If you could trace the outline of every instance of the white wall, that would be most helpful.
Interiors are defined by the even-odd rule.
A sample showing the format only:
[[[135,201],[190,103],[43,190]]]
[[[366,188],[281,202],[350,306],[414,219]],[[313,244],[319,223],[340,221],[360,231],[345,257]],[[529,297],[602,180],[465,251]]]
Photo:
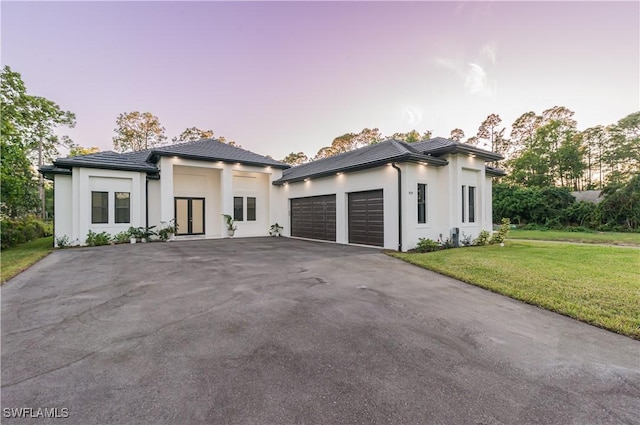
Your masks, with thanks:
[[[55,206],[56,210],[55,219],[56,237],[67,236],[72,244],[84,244],[89,230],[97,233],[106,232],[112,235],[126,230],[131,226],[137,227],[144,225],[145,215],[145,173],[126,171],[94,169],[90,168],[72,168],[72,176],[56,175],[55,180]],[[108,192],[108,223],[91,223],[91,191]],[[115,192],[130,192],[130,223],[115,223]]]
[[[273,187],[274,195],[277,199],[277,212],[275,220],[284,227],[282,234],[290,237],[290,213],[289,198],[336,194],[336,242],[348,244],[348,214],[347,203],[348,193],[363,191],[382,189],[384,196],[384,247],[388,249],[398,249],[398,208],[397,185],[397,171],[391,166],[386,165],[376,168],[316,179]]]
[[[73,234],[72,207],[72,177],[69,175],[61,175],[59,174],[54,176],[54,243],[57,247],[56,239],[61,237],[68,236],[70,243],[74,238]]]
[[[158,164],[160,171],[160,219],[167,222],[174,218],[174,197],[205,197],[205,233],[207,237],[226,237],[227,233],[222,214],[233,214],[233,196],[240,196],[244,197],[244,221],[237,223],[236,236],[266,236],[273,217],[273,199],[271,195],[271,182],[281,177],[283,171],[270,167],[249,166],[237,163],[233,164],[217,161],[200,161],[184,159],[176,157],[162,157]],[[256,222],[246,221],[246,196],[257,197]]]

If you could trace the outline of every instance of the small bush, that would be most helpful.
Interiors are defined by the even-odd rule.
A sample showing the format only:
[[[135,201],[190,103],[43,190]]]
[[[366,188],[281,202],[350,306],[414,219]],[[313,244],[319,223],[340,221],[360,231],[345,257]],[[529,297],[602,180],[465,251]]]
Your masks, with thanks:
[[[111,243],[111,238],[109,234],[105,232],[97,233],[90,230],[87,235],[86,244],[90,246],[98,246],[107,245]]]
[[[430,252],[438,250],[440,246],[439,243],[430,239],[423,238],[419,238],[419,241],[417,245],[415,250],[420,253]]]
[[[128,243],[130,242],[131,234],[127,231],[122,231],[113,236],[112,240],[117,244]]]
[[[49,225],[33,217],[27,217],[20,219],[15,219],[3,218],[0,224],[0,237],[1,243],[0,245],[2,249],[15,246],[29,241],[51,235]]]
[[[502,218],[501,223],[500,229],[490,239],[489,243],[493,244],[498,243],[503,243],[508,235],[510,228],[511,222],[510,224],[510,219],[506,218]]]
[[[58,248],[65,248],[70,246],[72,244],[71,243],[68,236],[66,235],[63,236],[55,238],[55,242]]]
[[[482,230],[478,235],[476,239],[473,241],[473,245],[478,246],[484,246],[489,245],[491,238],[491,234],[486,230]]]

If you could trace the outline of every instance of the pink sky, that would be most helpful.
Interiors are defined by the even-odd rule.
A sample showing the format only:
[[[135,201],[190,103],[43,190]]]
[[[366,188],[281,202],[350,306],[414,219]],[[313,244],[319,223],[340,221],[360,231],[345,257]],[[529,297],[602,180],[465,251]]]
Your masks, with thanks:
[[[609,124],[640,109],[640,2],[631,2],[245,2],[115,2],[21,3],[1,2],[2,37],[2,63],[21,73],[30,93],[49,98],[77,115],[77,127],[67,132],[78,144],[110,150],[117,114],[130,111],[149,111],[159,117],[170,139],[190,125],[212,130],[255,152],[281,158],[291,151],[305,151],[310,157],[340,134],[377,126],[385,134],[416,129],[447,137],[452,128],[461,127],[469,137],[488,114],[498,113],[507,127],[522,113],[562,105],[575,111],[580,129],[599,124]]]

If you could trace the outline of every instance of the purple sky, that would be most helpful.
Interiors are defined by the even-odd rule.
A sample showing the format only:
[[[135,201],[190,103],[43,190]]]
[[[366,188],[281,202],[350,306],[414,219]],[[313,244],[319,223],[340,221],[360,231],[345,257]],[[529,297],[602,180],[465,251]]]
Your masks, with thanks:
[[[575,111],[579,128],[611,123],[640,109],[640,2],[375,2],[287,2],[236,3],[218,2],[123,2],[15,3],[1,2],[2,63],[21,73],[30,93],[46,97],[77,114],[77,127],[67,132],[78,144],[110,150],[116,116],[121,112],[148,111],[159,117],[170,139],[190,125],[213,130],[248,149],[280,159],[292,151],[305,151],[310,157],[340,134],[377,126],[385,135],[415,129],[447,137],[452,128],[460,127],[471,137],[487,114],[498,113],[507,127],[524,112],[562,105]]]

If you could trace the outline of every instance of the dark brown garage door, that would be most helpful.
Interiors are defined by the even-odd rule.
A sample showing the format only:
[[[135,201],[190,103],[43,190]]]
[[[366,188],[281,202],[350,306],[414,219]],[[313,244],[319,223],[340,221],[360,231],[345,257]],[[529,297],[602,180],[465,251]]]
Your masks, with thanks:
[[[384,246],[384,217],[383,194],[383,190],[373,190],[375,191],[356,192],[348,194],[348,214],[349,236],[349,243],[352,243],[377,246]]]
[[[293,198],[290,200],[291,206],[291,236],[332,241],[336,240],[336,195],[321,196],[298,198]]]

